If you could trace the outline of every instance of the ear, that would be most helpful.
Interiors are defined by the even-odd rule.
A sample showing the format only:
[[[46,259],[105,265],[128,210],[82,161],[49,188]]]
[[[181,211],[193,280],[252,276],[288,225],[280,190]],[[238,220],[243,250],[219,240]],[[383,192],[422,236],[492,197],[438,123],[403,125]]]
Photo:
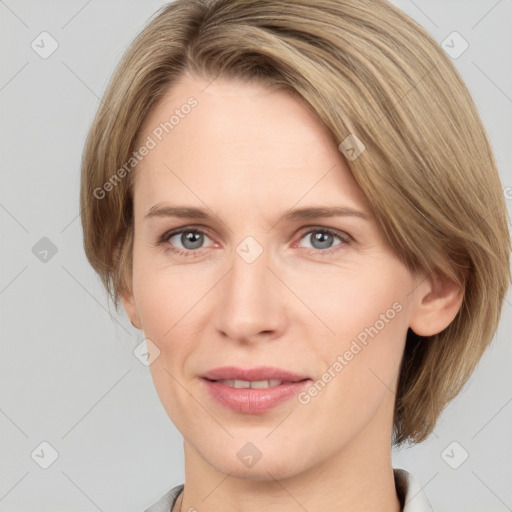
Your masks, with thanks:
[[[130,290],[123,290],[120,294],[121,301],[124,309],[132,325],[136,328],[142,330],[142,325],[134,298],[133,292]]]
[[[413,301],[414,303],[410,319],[410,327],[413,332],[420,336],[431,336],[437,334],[445,329],[455,318],[461,306],[464,294],[464,288],[442,275],[436,274],[429,278],[423,277],[416,289]]]

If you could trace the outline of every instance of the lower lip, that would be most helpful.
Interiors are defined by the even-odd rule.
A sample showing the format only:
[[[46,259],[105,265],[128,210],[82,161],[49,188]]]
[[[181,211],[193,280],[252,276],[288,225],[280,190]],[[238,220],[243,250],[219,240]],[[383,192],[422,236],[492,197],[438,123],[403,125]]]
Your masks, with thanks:
[[[311,381],[310,379],[298,382],[283,384],[276,386],[263,389],[251,388],[246,388],[240,389],[229,386],[216,381],[211,381],[203,378],[209,392],[220,404],[232,410],[248,414],[256,414],[265,412],[279,405],[302,391]]]

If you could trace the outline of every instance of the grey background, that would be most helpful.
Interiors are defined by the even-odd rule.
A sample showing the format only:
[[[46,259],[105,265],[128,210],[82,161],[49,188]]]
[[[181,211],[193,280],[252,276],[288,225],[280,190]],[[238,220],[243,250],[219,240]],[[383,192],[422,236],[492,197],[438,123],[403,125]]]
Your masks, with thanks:
[[[0,457],[0,511],[140,511],[185,478],[181,436],[169,420],[154,389],[148,369],[131,352],[144,338],[123,315],[117,315],[84,255],[78,205],[80,157],[85,137],[110,75],[126,47],[164,1],[56,1],[0,0],[0,34],[2,53],[0,80],[2,185],[0,189],[1,256],[0,279],[1,348]],[[495,340],[461,394],[445,410],[432,436],[423,444],[394,453],[394,465],[415,473],[437,512],[498,512],[512,510],[512,392],[511,299],[509,293]],[[470,44],[468,49],[454,61],[475,99],[494,147],[509,207],[512,200],[511,141],[512,81],[512,0],[472,1],[394,0],[396,4],[420,23],[440,42],[455,30]],[[42,31],[48,31],[60,46],[45,60],[30,47]],[[49,443],[59,456],[46,470],[40,467],[52,452],[43,442]],[[44,236],[49,239],[57,251],[53,255]]]

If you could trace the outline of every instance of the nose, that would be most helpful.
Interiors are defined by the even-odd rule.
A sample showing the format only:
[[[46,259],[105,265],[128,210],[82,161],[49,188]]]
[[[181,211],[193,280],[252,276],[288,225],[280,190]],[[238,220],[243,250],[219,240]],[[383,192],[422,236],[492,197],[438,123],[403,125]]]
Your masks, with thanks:
[[[270,252],[264,249],[253,261],[252,259],[257,254],[255,245],[241,245],[238,252],[234,250],[231,259],[231,269],[218,285],[215,309],[213,320],[215,327],[224,338],[244,343],[248,343],[263,339],[272,339],[279,338],[285,330],[288,319],[286,308],[286,289],[276,275],[276,270],[271,268],[272,264]]]

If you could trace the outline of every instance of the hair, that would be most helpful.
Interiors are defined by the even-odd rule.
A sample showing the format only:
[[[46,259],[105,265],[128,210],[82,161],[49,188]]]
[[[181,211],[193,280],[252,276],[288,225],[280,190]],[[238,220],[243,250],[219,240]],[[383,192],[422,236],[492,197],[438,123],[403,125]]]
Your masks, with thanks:
[[[449,326],[438,334],[422,338],[409,328],[400,369],[394,413],[393,444],[422,441],[431,433],[444,407],[461,390],[495,333],[510,280],[508,214],[493,152],[475,105],[459,73],[436,41],[418,24],[386,0],[178,0],[161,8],[129,46],[109,83],[89,133],[83,153],[80,198],[85,253],[117,308],[121,292],[131,290],[133,238],[133,188],[135,172],[119,172],[132,157],[141,125],[151,110],[186,71],[211,80],[218,76],[284,86],[304,100],[328,128],[337,145],[353,134],[366,146],[361,156],[346,163],[372,207],[372,212],[390,247],[411,272],[444,276],[462,287],[464,293],[461,308]]]

